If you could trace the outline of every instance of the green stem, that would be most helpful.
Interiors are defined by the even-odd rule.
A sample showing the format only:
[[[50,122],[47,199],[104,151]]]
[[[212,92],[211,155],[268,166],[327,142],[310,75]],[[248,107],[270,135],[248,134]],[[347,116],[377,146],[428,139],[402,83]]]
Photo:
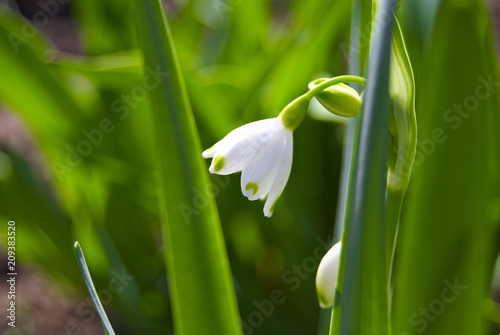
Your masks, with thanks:
[[[362,85],[364,86],[366,82],[365,78],[353,75],[342,75],[344,76],[340,76],[329,79],[315,87],[305,94],[304,96],[311,98],[315,96],[318,93],[331,86],[342,83],[348,83],[346,82]]]
[[[347,82],[364,85],[367,79],[358,76],[350,75],[345,75],[332,78],[325,81],[315,87],[305,94],[300,96],[287,105],[279,115],[282,119],[285,126],[290,129],[293,130],[301,123],[305,115],[311,99],[317,94],[327,88],[334,85]]]

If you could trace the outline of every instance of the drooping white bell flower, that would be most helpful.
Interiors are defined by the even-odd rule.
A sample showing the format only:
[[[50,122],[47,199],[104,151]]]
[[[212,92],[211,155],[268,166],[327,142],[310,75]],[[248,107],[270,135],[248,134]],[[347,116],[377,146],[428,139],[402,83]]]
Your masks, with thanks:
[[[333,111],[345,116],[353,114],[342,110],[346,108],[352,109],[353,103],[343,103],[345,99],[353,100],[351,91],[344,88],[322,92],[330,86],[338,84],[345,79],[359,83],[365,82],[363,78],[352,76],[345,76],[330,79],[323,79],[313,82],[309,92],[299,97],[286,106],[278,117],[253,122],[235,129],[209,149],[202,152],[203,158],[213,158],[209,171],[215,174],[226,175],[242,171],[241,188],[243,193],[250,200],[262,199],[267,198],[264,208],[264,216],[271,217],[276,202],[282,193],[290,175],[293,155],[293,130],[300,124],[306,113],[311,99],[320,93],[322,98]]]
[[[209,171],[216,174],[225,175],[242,171],[241,182],[241,188],[244,195],[250,200],[267,198],[264,208],[264,216],[271,217],[276,202],[283,191],[291,171],[293,152],[293,131],[286,127],[281,117],[266,119],[250,123],[235,129],[211,148],[203,152],[203,158],[213,158]]]
[[[333,305],[335,296],[336,286],[340,262],[341,242],[338,242],[328,251],[321,261],[318,268],[316,278],[316,289],[319,303],[322,308],[327,308]]]
[[[262,199],[267,198],[264,208],[265,217],[271,217],[276,202],[282,193],[288,180],[291,170],[293,154],[293,131],[301,122],[307,110],[311,97],[303,95],[292,102],[275,118],[266,119],[250,123],[235,129],[209,149],[202,153],[203,158],[213,158],[209,171],[216,174],[226,175],[242,171],[241,182],[241,188],[244,195],[250,200]]]

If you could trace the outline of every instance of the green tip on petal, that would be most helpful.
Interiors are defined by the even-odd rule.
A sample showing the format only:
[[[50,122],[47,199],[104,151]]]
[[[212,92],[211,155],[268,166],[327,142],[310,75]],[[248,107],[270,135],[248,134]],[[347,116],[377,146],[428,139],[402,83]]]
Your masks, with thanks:
[[[213,163],[213,165],[214,171],[218,172],[219,171],[223,168],[225,161],[224,156],[220,155],[218,155],[214,158]]]
[[[275,206],[279,198],[279,196],[278,196],[270,208],[270,213],[272,214],[274,211]]]
[[[317,291],[317,296],[319,304],[321,308],[327,308],[331,306],[332,304],[329,303],[328,300],[322,293],[318,292]]]
[[[258,188],[259,188],[257,183],[251,182],[250,182],[245,185],[245,189],[246,191],[253,190],[253,195],[254,195],[258,192]]]

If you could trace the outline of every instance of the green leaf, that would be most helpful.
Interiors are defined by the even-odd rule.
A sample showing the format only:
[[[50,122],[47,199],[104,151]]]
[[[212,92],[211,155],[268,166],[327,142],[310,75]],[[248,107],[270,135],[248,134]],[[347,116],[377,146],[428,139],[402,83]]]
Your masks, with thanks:
[[[366,37],[370,36],[372,21],[372,0],[357,0],[353,2],[350,43],[349,48],[349,74],[363,76],[365,70],[369,52],[369,43]],[[342,155],[342,164],[339,191],[335,221],[335,241],[340,240],[345,218],[345,211],[349,177],[351,168],[352,156],[354,140],[357,118],[348,119],[345,132]],[[360,85],[350,84],[360,92],[361,90]]]
[[[17,126],[13,131],[22,137],[25,136],[23,128],[27,126],[30,139],[26,141],[31,148],[31,137],[34,144],[33,154],[26,154],[26,144],[15,140],[16,145],[6,144],[5,150],[12,160],[14,172],[7,185],[2,185],[1,195],[3,200],[0,210],[5,215],[24,219],[26,230],[25,239],[31,247],[24,249],[29,257],[33,257],[46,266],[53,273],[75,279],[76,266],[71,258],[71,237],[73,226],[70,218],[61,207],[56,189],[40,176],[50,176],[50,172],[45,170],[44,164],[56,161],[61,161],[65,154],[63,146],[71,139],[79,135],[79,127],[87,118],[64,81],[59,77],[52,74],[48,69],[46,63],[53,47],[44,37],[40,29],[0,4],[0,58],[3,80],[0,80],[0,104],[21,119],[23,126]],[[39,163],[33,164],[35,156]],[[31,245],[28,241],[38,241]]]
[[[105,312],[96,290],[91,277],[81,248],[77,240],[74,244],[74,247],[79,267],[87,288],[103,325],[106,331],[110,335],[114,335],[115,333],[113,329]]]
[[[418,146],[411,180],[400,228],[401,232],[398,243],[394,279],[394,333],[417,334],[489,334],[490,330],[485,318],[483,306],[490,289],[491,273],[498,250],[498,237],[499,160],[500,148],[498,138],[500,132],[497,65],[495,58],[490,25],[484,2],[478,0],[456,1],[442,0],[433,25],[432,37],[421,60],[420,72],[417,78]]]
[[[372,28],[373,10],[374,5],[372,0],[357,0],[353,2],[353,4],[351,27],[351,36],[349,48],[349,73],[351,74],[363,76],[366,70],[370,46],[370,40]]]
[[[389,135],[387,187],[386,204],[387,236],[386,251],[388,274],[390,275],[400,215],[403,201],[409,182],[417,145],[417,129],[415,109],[415,86],[412,68],[406,50],[398,20],[396,18],[392,36],[391,57],[389,84],[390,107],[389,120]]]
[[[135,33],[133,17],[127,14],[129,7],[124,5],[122,1],[118,0],[104,0],[100,1],[94,0],[76,0],[71,3],[72,12],[77,21],[82,32],[82,43],[89,55],[97,55],[134,48],[136,43]]]
[[[393,17],[389,15],[396,1],[382,1],[377,13],[377,21],[385,14],[384,24],[376,25],[372,41],[363,105],[356,131],[346,208],[344,231],[342,237],[342,250],[336,299],[335,299],[331,334],[387,334],[389,330],[388,305],[388,283],[385,267],[385,199],[386,181],[388,131],[387,133],[389,71],[391,48],[392,25]]]
[[[154,122],[157,168],[160,197],[160,211],[165,243],[165,254],[168,273],[175,329],[178,334],[241,334],[234,290],[221,228],[212,192],[216,185],[211,184],[205,163],[202,159],[200,143],[169,29],[160,4],[159,0],[136,0],[134,9],[144,56],[145,75],[153,71],[161,77],[159,85],[149,91]]]
[[[49,157],[53,158],[55,143],[63,142],[62,137],[74,136],[76,125],[80,125],[86,119],[83,110],[76,102],[70,91],[66,88],[67,84],[51,74],[45,63],[47,57],[52,46],[42,39],[39,29],[0,6],[0,56],[0,60],[4,77],[10,79],[0,81],[0,101],[19,113],[34,131],[35,135],[44,134],[49,136],[39,137],[40,145],[49,152]],[[26,31],[37,33],[27,34]]]

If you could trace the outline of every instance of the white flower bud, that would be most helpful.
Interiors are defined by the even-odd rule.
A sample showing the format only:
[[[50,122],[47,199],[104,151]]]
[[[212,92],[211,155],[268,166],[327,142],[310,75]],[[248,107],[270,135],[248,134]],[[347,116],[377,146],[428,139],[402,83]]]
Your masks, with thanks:
[[[336,286],[340,262],[341,242],[338,242],[328,251],[321,261],[317,270],[316,283],[316,289],[319,303],[322,308],[327,308],[333,305],[335,296]]]

